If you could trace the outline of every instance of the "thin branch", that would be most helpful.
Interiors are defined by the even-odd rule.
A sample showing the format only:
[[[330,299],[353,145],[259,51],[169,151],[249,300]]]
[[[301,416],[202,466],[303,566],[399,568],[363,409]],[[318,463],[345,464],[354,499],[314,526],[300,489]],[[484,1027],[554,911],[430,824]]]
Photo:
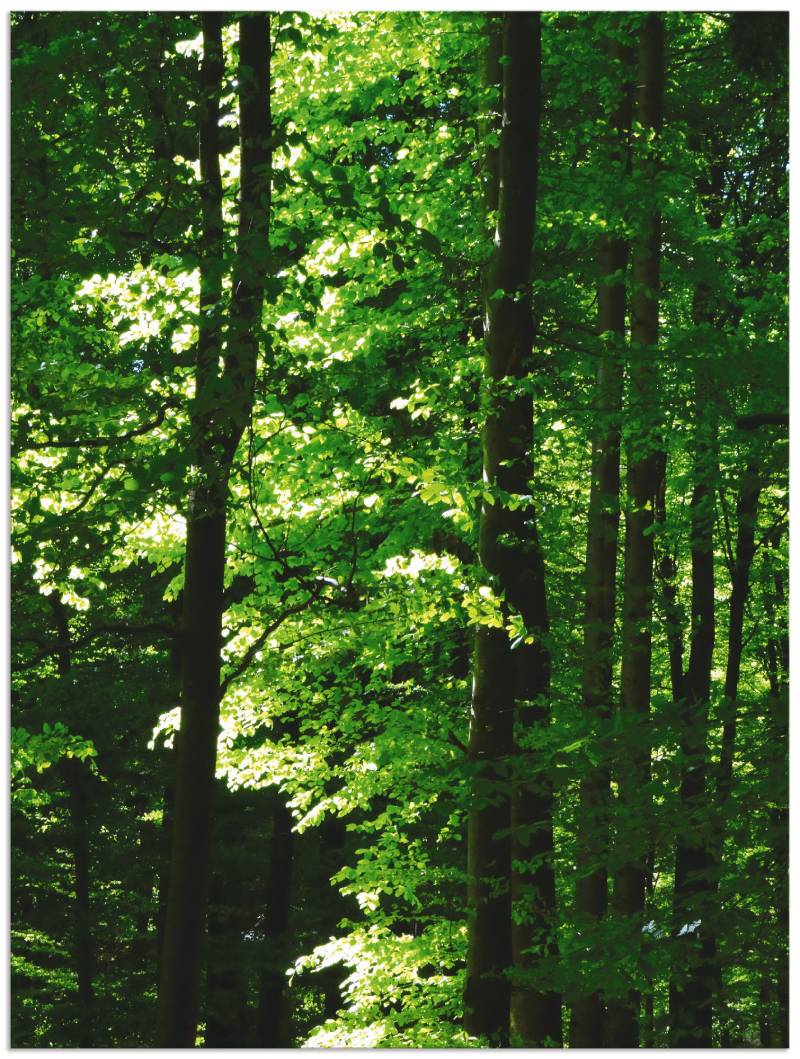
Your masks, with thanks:
[[[236,666],[220,684],[220,694],[222,698],[232,683],[245,673],[258,652],[264,645],[269,636],[279,628],[288,618],[304,611],[316,600],[322,588],[322,583],[305,601],[287,608],[272,622],[268,625],[254,642],[249,647]]]
[[[45,442],[33,444],[26,444],[25,449],[29,451],[33,450],[37,451],[52,448],[90,448],[107,447],[147,433],[163,424],[167,409],[172,405],[167,405],[161,409],[155,419],[151,421],[120,435],[99,437],[91,439],[71,440],[61,440],[49,439]]]

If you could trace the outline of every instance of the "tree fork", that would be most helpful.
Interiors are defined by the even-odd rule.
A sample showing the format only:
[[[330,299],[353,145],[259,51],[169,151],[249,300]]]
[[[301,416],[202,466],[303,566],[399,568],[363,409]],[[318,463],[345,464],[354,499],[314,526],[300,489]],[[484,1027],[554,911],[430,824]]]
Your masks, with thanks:
[[[201,263],[201,320],[197,347],[196,398],[192,413],[192,433],[199,479],[188,520],[185,568],[181,731],[178,749],[171,870],[161,965],[157,1043],[164,1048],[195,1046],[208,896],[216,750],[219,724],[221,649],[228,479],[233,457],[252,406],[269,228],[270,149],[269,76],[269,15],[245,15],[240,20],[239,100],[242,174],[239,209],[239,228],[224,375],[219,377],[222,281],[222,193],[219,165],[218,124],[223,72],[222,17],[219,13],[202,14],[204,53],[201,69],[200,141],[202,230]]]

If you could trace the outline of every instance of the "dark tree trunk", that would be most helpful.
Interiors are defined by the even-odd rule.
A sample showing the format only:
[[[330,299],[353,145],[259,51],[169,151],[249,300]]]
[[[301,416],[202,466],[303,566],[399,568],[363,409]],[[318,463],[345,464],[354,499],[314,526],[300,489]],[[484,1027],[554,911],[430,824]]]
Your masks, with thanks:
[[[679,705],[682,763],[680,793],[682,828],[677,840],[673,906],[673,960],[669,991],[670,1047],[711,1047],[713,965],[708,944],[708,925],[711,858],[702,827],[709,811],[706,795],[708,703],[710,694],[715,619],[713,554],[715,443],[708,425],[714,414],[708,412],[708,394],[698,386],[695,483],[691,500],[691,536],[692,594],[689,666],[683,681],[683,697]]]
[[[658,343],[661,224],[657,204],[651,200],[642,219],[632,253],[631,352],[629,371],[629,417],[636,427],[628,446],[626,530],[624,562],[621,691],[622,742],[615,761],[619,795],[618,857],[621,863],[614,876],[613,908],[626,950],[635,957],[640,951],[648,852],[647,827],[649,808],[644,794],[650,779],[649,714],[651,682],[651,629],[653,598],[653,515],[658,483],[660,438],[655,436],[658,408],[654,354]],[[661,17],[654,13],[645,16],[639,39],[638,119],[645,132],[652,130],[657,142],[662,120],[664,63],[664,35]],[[609,1001],[606,1018],[606,1045],[635,1048],[639,1042],[639,993],[632,985],[627,994]],[[654,198],[657,161],[650,151],[642,151],[638,166]]]
[[[750,460],[744,470],[740,483],[736,509],[737,536],[729,610],[729,622],[727,656],[724,690],[723,729],[716,788],[718,807],[722,808],[730,795],[731,787],[738,715],[737,703],[743,644],[744,614],[750,587],[750,572],[755,551],[755,530],[758,502],[762,487],[755,462]]]
[[[63,773],[67,782],[75,892],[73,919],[73,950],[78,989],[78,1048],[94,1047],[94,941],[91,924],[90,867],[89,778],[87,766],[72,758],[66,761]]]
[[[668,466],[667,452],[663,450],[658,454],[657,487],[654,516],[657,529],[654,546],[659,552],[656,569],[661,588],[661,600],[663,607],[669,664],[670,682],[673,702],[678,703],[683,699],[683,676],[684,644],[683,631],[684,617],[678,596],[677,580],[677,559],[664,534],[667,521],[666,497]]]
[[[496,169],[500,183],[495,250],[486,279],[486,383],[488,407],[483,431],[484,477],[493,499],[483,501],[478,552],[492,588],[522,618],[531,641],[511,645],[507,630],[478,626],[469,751],[474,772],[468,848],[470,918],[464,1024],[471,1033],[487,1035],[495,1045],[509,1042],[509,1007],[512,1033],[525,1045],[561,1042],[560,997],[548,988],[547,976],[555,956],[555,892],[552,862],[552,795],[548,779],[524,747],[525,731],[546,723],[550,659],[541,639],[548,627],[543,564],[531,501],[532,397],[498,385],[504,380],[520,379],[531,370],[533,338],[530,281],[535,212],[540,94],[540,21],[538,13],[504,15],[503,46],[502,131]],[[540,854],[542,859],[533,873],[511,872],[511,857],[530,860]],[[526,923],[512,921],[508,883],[510,875],[514,901],[529,909]],[[521,742],[512,783],[511,770],[515,721]],[[514,969],[511,999],[507,974],[513,958]]]
[[[677,838],[673,903],[673,952],[669,991],[669,1043],[671,1047],[712,1047],[712,1003],[714,979],[714,943],[711,923],[713,855],[702,827],[712,810],[707,791],[708,744],[708,715],[715,632],[714,538],[715,486],[718,477],[716,411],[714,400],[713,364],[698,358],[695,370],[694,486],[690,506],[692,592],[689,665],[683,680],[678,710],[682,758],[680,790],[682,829]],[[715,232],[721,227],[724,166],[718,155],[712,159],[709,177],[701,181],[699,189],[708,227]],[[714,323],[714,296],[708,283],[698,284],[692,313],[700,347]]]
[[[244,15],[240,22],[239,96],[241,149],[240,218],[224,376],[219,375],[222,293],[222,190],[219,167],[218,124],[223,72],[222,19],[218,13],[203,14],[204,57],[201,68],[200,158],[202,187],[201,307],[192,426],[198,478],[188,519],[184,589],[182,703],[175,797],[172,861],[161,967],[157,1043],[163,1047],[193,1047],[196,1039],[208,893],[215,771],[220,699],[221,637],[228,481],[232,460],[252,405],[268,245],[270,178],[269,15]]]
[[[209,895],[206,955],[205,1024],[204,1048],[246,1048],[250,1036],[245,944],[244,937],[252,923],[248,889],[249,866],[244,858],[250,834],[242,819],[242,801],[231,792],[220,786],[215,807],[214,860]]]
[[[778,1021],[777,1026],[778,1046],[786,1050],[789,1046],[789,809],[786,805],[772,811],[773,856],[775,867],[775,906],[778,931],[778,946],[776,983]],[[778,757],[784,769],[784,775],[788,775],[787,737],[788,732],[784,723],[781,734],[782,753]],[[787,705],[784,699],[783,708]]]
[[[493,542],[495,569],[507,603],[523,618],[527,639],[510,647],[515,697],[511,814],[512,963],[513,967],[510,1015],[511,1040],[525,1047],[562,1046],[561,995],[552,989],[558,958],[556,899],[553,860],[553,799],[551,777],[526,745],[529,736],[549,724],[550,658],[546,640],[549,628],[544,563],[537,532],[535,508],[531,500],[533,471],[533,402],[523,391],[509,398],[497,420],[501,437],[495,439],[495,454],[501,456],[493,479],[501,490],[520,498],[517,511],[508,511],[499,499],[494,506],[502,523]],[[494,302],[487,343],[492,378],[523,378],[534,370],[532,310],[530,289],[539,164],[538,153],[541,101],[541,22],[539,13],[505,16],[503,50],[509,61],[503,68],[503,118],[499,164],[498,249],[490,276],[490,289],[507,291],[506,297]],[[536,867],[524,868],[526,861],[533,861]]]
[[[488,1037],[494,1045],[508,1045],[510,990],[507,973],[511,963],[510,909],[510,757],[513,747],[513,689],[511,682],[507,639],[502,631],[479,625],[475,638],[472,702],[468,753],[472,770],[472,801],[468,819],[468,948],[464,1003],[464,1026],[470,1034]],[[484,122],[483,135],[498,130],[502,95],[502,18],[490,16],[484,68],[484,86],[497,90],[496,108]],[[499,151],[487,144],[484,162],[484,201],[488,221],[493,221],[499,198]],[[478,555],[486,567],[483,551],[489,527],[484,524],[492,511],[484,503]],[[489,327],[488,276],[483,276],[487,340]],[[484,451],[488,436],[484,426]]]
[[[287,944],[289,929],[294,840],[292,815],[279,792],[275,792],[270,849],[270,859],[264,913],[264,930],[266,962],[260,974],[255,1047],[286,1048],[291,1047],[286,999],[286,965],[288,961]]]
[[[577,836],[575,906],[576,925],[584,940],[583,954],[592,966],[603,963],[606,953],[597,929],[608,908],[607,854],[610,802],[610,727],[613,691],[613,641],[616,599],[620,472],[620,427],[626,312],[625,272],[629,256],[626,240],[603,236],[598,247],[598,328],[600,343],[595,392],[596,426],[593,439],[591,482],[588,522],[582,687],[582,702],[594,756],[580,785],[580,829]],[[624,81],[620,86],[621,99],[610,120],[610,157],[620,178],[630,172],[628,143],[632,114],[632,86],[628,70],[631,52],[612,39],[606,46],[609,59],[622,65]],[[570,1026],[570,1048],[598,1047],[603,1044],[605,1003],[600,991],[582,992],[572,1004]]]
[[[788,791],[785,786],[788,778],[788,700],[789,646],[788,629],[785,621],[786,607],[784,576],[779,570],[773,578],[774,592],[765,591],[764,608],[768,623],[774,631],[768,642],[768,661],[771,695],[769,720],[772,767],[775,775],[774,785],[783,792],[782,803],[769,809],[769,831],[774,873],[774,903],[777,931],[777,950],[773,992],[776,1003],[777,1020],[774,1029],[772,1045],[783,1048],[789,1048],[789,818]],[[769,533],[768,540],[771,549],[779,549],[783,526]]]
[[[732,786],[738,712],[738,691],[743,645],[744,614],[750,587],[750,572],[755,551],[755,530],[759,497],[762,487],[755,460],[750,458],[741,476],[736,507],[736,540],[731,582],[726,670],[721,715],[723,726],[720,753],[716,776],[715,801],[717,828],[711,851],[712,860],[709,921],[710,925],[709,948],[714,964],[714,984],[721,1034],[724,1041],[729,1029],[723,990],[724,968],[720,965],[716,935],[722,922],[722,910],[719,904],[719,880],[723,867],[726,809]]]
[[[74,898],[72,922],[72,954],[77,983],[77,1047],[82,1048],[94,1047],[94,991],[95,949],[91,921],[91,865],[89,809],[90,805],[89,790],[90,775],[87,766],[75,758],[61,761],[61,771],[67,791],[67,803],[70,822],[70,842],[73,867]],[[71,679],[72,657],[72,643],[67,612],[56,590],[48,596],[56,629],[58,674],[66,685]],[[66,693],[67,698],[71,698],[69,688]]]

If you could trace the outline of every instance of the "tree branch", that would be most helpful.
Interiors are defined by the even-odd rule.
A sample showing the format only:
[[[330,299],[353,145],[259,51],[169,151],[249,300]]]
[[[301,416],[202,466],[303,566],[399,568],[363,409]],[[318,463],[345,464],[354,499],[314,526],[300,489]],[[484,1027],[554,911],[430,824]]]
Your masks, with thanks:
[[[167,405],[160,410],[155,419],[129,431],[119,435],[77,440],[58,440],[48,438],[46,442],[25,445],[26,450],[40,450],[52,448],[90,448],[107,447],[147,433],[163,424],[167,409],[172,406]]]
[[[736,418],[735,425],[738,429],[745,430],[754,430],[766,425],[784,426],[789,427],[789,413],[773,413],[765,412],[748,415],[740,416]]]

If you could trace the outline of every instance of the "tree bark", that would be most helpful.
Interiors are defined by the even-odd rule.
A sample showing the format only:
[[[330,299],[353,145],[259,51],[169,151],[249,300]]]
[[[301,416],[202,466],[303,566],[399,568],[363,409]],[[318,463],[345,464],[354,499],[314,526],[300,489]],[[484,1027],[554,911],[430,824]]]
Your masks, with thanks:
[[[677,580],[677,555],[670,549],[666,536],[662,539],[667,523],[666,495],[668,472],[668,453],[663,449],[658,455],[657,488],[654,515],[657,530],[655,536],[654,548],[658,551],[656,569],[661,588],[661,598],[664,614],[672,698],[675,704],[683,699],[684,638],[683,634],[684,616],[678,595]]]
[[[737,529],[730,597],[726,670],[721,715],[723,726],[719,761],[716,772],[714,798],[717,827],[711,850],[712,864],[709,901],[710,913],[709,949],[714,965],[714,991],[723,1045],[728,1031],[723,985],[723,968],[720,964],[717,941],[717,933],[722,922],[722,910],[719,903],[719,883],[724,864],[725,812],[732,787],[738,712],[738,691],[743,645],[744,614],[750,587],[750,573],[755,550],[755,530],[758,506],[762,485],[755,459],[750,457],[741,475],[736,508],[736,523]]]
[[[598,328],[600,343],[595,394],[596,426],[593,439],[587,546],[582,685],[582,703],[595,756],[580,784],[580,830],[577,836],[575,906],[576,927],[584,938],[583,955],[593,965],[602,964],[606,955],[597,929],[608,908],[607,854],[610,804],[610,727],[613,692],[613,644],[616,598],[620,473],[620,423],[623,380],[622,354],[625,341],[627,242],[621,237],[601,236],[598,247]],[[610,117],[610,158],[621,177],[630,173],[629,139],[632,115],[632,86],[629,71],[631,52],[616,40],[609,40],[605,46],[610,63],[622,69],[619,104]],[[571,1006],[570,1047],[597,1047],[603,1045],[605,1002],[600,991],[581,992]]]
[[[653,598],[653,517],[658,481],[660,439],[657,435],[657,389],[653,356],[658,343],[661,219],[655,200],[654,180],[657,162],[647,147],[639,150],[638,168],[651,197],[644,210],[632,255],[632,295],[631,354],[629,370],[629,415],[638,427],[628,444],[626,531],[624,562],[621,689],[622,740],[616,759],[618,790],[618,868],[615,873],[612,906],[628,952],[639,958],[647,865],[649,804],[645,792],[650,779],[649,713],[651,682],[651,629]],[[645,136],[652,131],[657,141],[662,122],[664,63],[664,32],[661,17],[653,12],[645,17],[639,36],[638,119]],[[619,1047],[636,1047],[639,1042],[638,1020],[640,997],[634,981],[607,1004],[606,1044]]]
[[[294,847],[293,818],[280,793],[275,791],[275,803],[272,815],[272,832],[264,914],[266,955],[266,963],[260,974],[255,1046],[265,1048],[291,1047],[285,996],[287,951],[286,947],[289,925]]]
[[[222,787],[218,792],[215,805],[214,850],[214,863],[211,875],[207,921],[206,964],[206,978],[203,1010],[205,1018],[204,1049],[248,1047],[250,1032],[249,1020],[247,959],[244,938],[252,922],[248,898],[250,873],[245,854],[250,834],[242,820],[242,802],[231,792]]]
[[[555,891],[552,864],[552,795],[548,780],[522,745],[511,781],[515,718],[519,735],[546,723],[550,660],[543,638],[548,630],[544,569],[530,496],[532,432],[532,398],[519,383],[531,370],[533,339],[530,280],[535,214],[540,94],[540,15],[516,13],[503,16],[502,127],[497,165],[488,166],[499,178],[495,248],[486,279],[486,413],[483,431],[484,479],[492,497],[482,503],[478,556],[507,619],[511,608],[522,617],[531,643],[517,642],[513,649],[506,629],[477,626],[469,756],[474,770],[468,835],[469,933],[464,1025],[471,1033],[485,1035],[495,1044],[508,1044],[510,1031],[526,1045],[561,1042],[560,999],[542,978],[538,964],[546,968],[555,951]],[[508,877],[517,907],[526,906],[526,923],[512,921]],[[514,963],[512,997],[507,972]],[[530,872],[522,864],[533,859],[535,866]],[[511,856],[519,863],[512,873]]]
[[[94,992],[95,948],[91,922],[91,865],[88,785],[89,781],[88,766],[73,758],[61,761],[61,771],[67,791],[74,890],[72,944],[73,963],[77,981],[77,1047],[84,1048],[94,1047]],[[58,678],[66,685],[71,680],[72,657],[72,642],[67,612],[57,590],[48,596],[56,628]]]
[[[713,965],[709,949],[708,894],[710,883],[711,859],[703,828],[709,809],[706,795],[708,704],[710,695],[715,626],[713,545],[715,448],[713,411],[709,411],[707,387],[698,386],[696,409],[695,479],[690,508],[691,532],[692,595],[689,666],[683,680],[683,695],[679,705],[680,742],[683,761],[679,794],[683,827],[677,839],[673,905],[673,949],[669,993],[670,1047],[711,1047]]]
[[[777,1019],[774,1028],[772,1045],[783,1048],[789,1048],[789,817],[788,794],[786,790],[780,804],[769,809],[769,832],[774,872],[774,901],[778,949],[775,960],[768,969],[768,975],[774,966],[774,991]],[[789,646],[788,628],[785,621],[786,601],[783,571],[774,574],[774,593],[766,591],[764,597],[764,611],[769,624],[775,631],[767,642],[770,688],[770,743],[773,748],[772,761],[781,789],[788,776],[788,702]],[[768,542],[771,549],[779,549],[783,526],[769,533]],[[781,610],[776,614],[776,604]]]
[[[513,1042],[525,1047],[562,1046],[561,995],[550,985],[556,977],[558,953],[553,827],[553,794],[550,774],[537,760],[537,748],[528,749],[528,741],[548,727],[550,684],[549,624],[543,555],[537,532],[535,507],[531,498],[534,473],[533,402],[522,381],[536,370],[530,286],[535,228],[539,163],[538,154],[541,102],[541,18],[538,13],[505,16],[503,52],[510,60],[504,67],[503,118],[500,152],[499,240],[490,287],[507,292],[497,303],[489,334],[490,359],[506,375],[522,382],[504,410],[502,453],[495,480],[500,489],[519,498],[517,511],[505,512],[504,525],[494,542],[499,579],[507,604],[523,618],[526,639],[510,646],[515,688],[511,815],[512,965],[510,1027]]]
[[[485,1036],[496,1045],[508,1044],[510,993],[506,972],[511,962],[510,919],[510,812],[508,762],[513,740],[513,692],[506,678],[500,687],[494,683],[496,672],[508,673],[506,644],[502,631],[479,625],[475,637],[472,704],[468,754],[473,771],[473,799],[468,819],[468,948],[464,1003],[464,1026],[471,1034]],[[484,71],[484,86],[492,108],[482,130],[484,135],[499,129],[499,113],[502,96],[501,82],[502,22],[496,17],[489,18]],[[488,219],[493,219],[499,203],[499,150],[486,144],[483,179],[484,203]],[[488,334],[488,276],[484,276],[485,329]]]
[[[737,703],[743,644],[744,614],[750,587],[750,572],[755,551],[755,531],[758,503],[762,486],[755,461],[751,459],[746,466],[740,481],[736,510],[737,535],[729,607],[729,623],[724,695],[722,743],[716,781],[716,797],[718,810],[723,809],[731,790],[738,714]]]
[[[682,681],[678,708],[682,758],[680,789],[681,817],[685,827],[677,837],[673,903],[673,949],[669,993],[670,1047],[712,1047],[713,949],[710,894],[713,857],[702,827],[712,809],[707,796],[708,714],[715,633],[714,541],[715,483],[718,478],[716,409],[714,402],[713,368],[708,360],[698,359],[695,368],[694,486],[690,504],[692,591],[689,664]],[[719,145],[710,162],[709,176],[699,182],[700,197],[709,230],[719,231],[723,219],[724,155],[728,152]],[[700,347],[715,321],[713,290],[705,281],[696,287],[692,317]]]
[[[202,191],[201,305],[192,426],[198,479],[188,519],[184,587],[182,700],[176,781],[172,861],[162,957],[157,1042],[162,1048],[195,1046],[208,895],[214,783],[220,700],[221,637],[228,479],[233,458],[252,406],[268,246],[270,186],[269,15],[244,15],[240,21],[239,99],[241,150],[241,182],[238,236],[224,370],[220,376],[222,289],[222,190],[219,167],[218,124],[223,72],[222,19],[219,13],[202,14],[204,50],[201,72],[200,156]]]

